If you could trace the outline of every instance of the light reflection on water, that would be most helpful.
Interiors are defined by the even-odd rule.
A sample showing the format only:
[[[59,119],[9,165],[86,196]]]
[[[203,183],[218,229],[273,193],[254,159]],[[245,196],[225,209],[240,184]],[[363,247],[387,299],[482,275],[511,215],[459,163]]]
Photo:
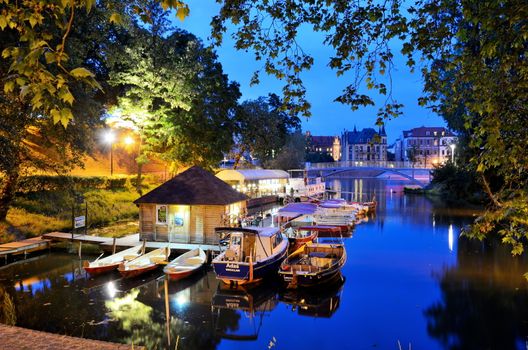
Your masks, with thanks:
[[[244,291],[227,289],[217,282],[211,270],[178,282],[166,282],[160,271],[140,279],[124,280],[117,273],[87,279],[77,257],[61,253],[40,256],[12,266],[0,268],[0,322],[57,333],[134,344],[144,344],[149,349],[174,349],[177,343],[179,349],[293,349],[297,348],[316,349],[397,349],[397,341],[416,349],[524,349],[528,334],[528,286],[522,275],[528,268],[526,257],[512,258],[508,248],[494,242],[482,243],[459,238],[461,228],[471,220],[472,211],[449,208],[420,196],[403,196],[402,183],[369,179],[340,179],[331,181],[330,186],[349,200],[370,200],[374,194],[379,204],[377,215],[357,227],[352,237],[346,240],[348,260],[343,269],[345,283],[327,287],[317,292],[282,290],[278,280],[270,280],[260,286]]]

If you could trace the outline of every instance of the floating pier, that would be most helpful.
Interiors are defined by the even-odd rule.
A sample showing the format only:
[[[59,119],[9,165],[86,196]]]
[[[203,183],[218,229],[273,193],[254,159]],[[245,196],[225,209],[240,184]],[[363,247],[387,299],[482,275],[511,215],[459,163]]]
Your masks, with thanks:
[[[116,251],[118,251],[142,244],[140,240],[139,234],[133,234],[120,238],[116,238],[114,243],[114,238],[108,237],[102,237],[79,234],[72,235],[71,233],[55,232],[43,234],[43,237],[49,240],[63,242],[68,241],[86,243],[99,244],[102,250],[112,252],[115,243]],[[218,245],[207,244],[189,243],[162,242],[152,241],[146,241],[145,245],[146,249],[155,249],[169,246],[168,247],[172,250],[177,251],[188,251],[193,249],[199,247],[206,251],[218,252],[220,250]]]
[[[26,256],[28,253],[45,250],[50,248],[50,240],[44,239],[40,237],[36,237],[20,241],[13,242],[0,245],[0,258],[4,258],[6,263],[9,256],[22,255]]]

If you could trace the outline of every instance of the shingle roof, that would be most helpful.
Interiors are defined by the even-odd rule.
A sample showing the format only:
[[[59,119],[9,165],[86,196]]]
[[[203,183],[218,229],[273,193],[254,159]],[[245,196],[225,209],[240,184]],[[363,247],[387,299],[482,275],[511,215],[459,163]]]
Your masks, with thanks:
[[[241,201],[247,200],[248,196],[236,191],[229,185],[212,174],[197,166],[193,166],[146,194],[134,201],[135,204],[147,203],[154,204],[170,204],[193,205],[225,205]]]
[[[374,140],[374,136],[378,134],[373,128],[365,128],[360,131],[351,131],[353,132],[347,131],[345,133],[345,137],[347,138],[348,144],[364,144],[375,141]]]
[[[326,147],[324,148],[332,147],[334,142],[334,136],[311,136],[311,145],[315,147]]]
[[[432,137],[434,136],[434,132],[437,132],[438,137],[439,136],[451,136],[455,136],[452,132],[443,127],[427,127],[421,126],[423,127],[414,128],[410,130],[406,130],[402,132],[405,138],[410,137]],[[446,134],[442,135],[442,132],[446,132],[444,133]]]

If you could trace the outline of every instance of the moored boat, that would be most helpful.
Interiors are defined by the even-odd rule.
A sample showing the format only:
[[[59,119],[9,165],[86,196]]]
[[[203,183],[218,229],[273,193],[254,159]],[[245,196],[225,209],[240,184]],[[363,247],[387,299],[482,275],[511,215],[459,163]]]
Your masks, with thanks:
[[[276,273],[281,263],[287,255],[288,241],[278,228],[270,227],[263,228],[259,227],[248,227],[246,228],[216,228],[215,232],[222,236],[227,244],[226,250],[212,260],[213,265],[217,278],[228,284],[236,284],[240,285],[257,282],[261,280],[267,275]]]
[[[167,246],[163,248],[159,248],[138,257],[134,259],[120,264],[118,270],[124,278],[131,278],[140,275],[158,268],[158,266],[167,262],[170,254],[170,250]]]
[[[314,287],[333,280],[340,275],[340,270],[346,261],[346,251],[343,244],[332,244],[308,243],[303,246],[288,256],[281,265],[279,273],[288,284],[288,288],[307,287]]]
[[[315,226],[303,226],[295,228],[290,227],[284,231],[288,238],[289,244],[289,251],[295,251],[303,245],[316,239],[318,235],[318,231],[314,229],[311,229]]]
[[[163,271],[170,279],[174,280],[181,279],[187,277],[196,272],[204,265],[207,259],[205,252],[200,248],[196,248],[181,255],[173,260],[168,264],[164,267]]]
[[[97,259],[91,262],[85,260],[83,263],[83,267],[86,272],[92,276],[100,274],[111,271],[117,268],[121,263],[137,258],[140,254],[142,248],[142,244],[134,247],[122,251],[101,259]]]

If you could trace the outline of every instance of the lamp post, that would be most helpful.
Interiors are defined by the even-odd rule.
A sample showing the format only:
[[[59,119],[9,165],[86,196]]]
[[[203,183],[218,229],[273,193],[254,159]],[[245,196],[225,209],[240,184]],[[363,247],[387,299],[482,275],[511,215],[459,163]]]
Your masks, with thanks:
[[[454,153],[456,145],[454,144],[450,144],[451,152],[452,159],[452,163],[455,164]]]
[[[115,141],[115,135],[113,131],[111,130],[110,130],[106,132],[104,136],[104,141],[108,144],[110,145],[110,171],[112,177],[113,175],[113,145]]]

